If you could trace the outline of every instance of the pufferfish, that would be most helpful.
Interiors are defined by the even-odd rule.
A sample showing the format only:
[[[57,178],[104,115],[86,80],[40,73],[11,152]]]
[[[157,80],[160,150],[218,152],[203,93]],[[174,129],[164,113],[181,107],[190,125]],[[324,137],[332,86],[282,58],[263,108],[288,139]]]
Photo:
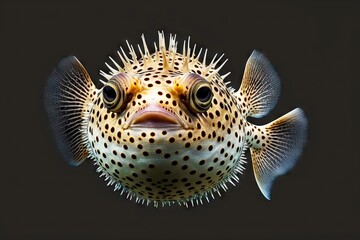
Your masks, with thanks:
[[[207,52],[190,47],[190,37],[183,45],[182,52],[177,51],[176,35],[170,35],[168,47],[163,32],[159,32],[159,42],[151,54],[142,34],[143,47],[138,46],[138,52],[127,42],[129,54],[122,49],[118,53],[121,65],[110,57],[113,67],[106,63],[111,72],[99,71],[105,79],[100,81],[104,85],[98,90],[82,64],[73,56],[68,57],[59,62],[49,77],[45,92],[45,105],[57,144],[65,160],[72,165],[78,165],[87,159],[93,160],[98,172],[117,190],[139,203],[156,206],[176,204],[190,206],[207,201],[228,188],[228,183],[235,185],[245,168],[246,159],[245,151],[250,148],[253,170],[257,184],[264,197],[270,200],[270,191],[275,178],[287,172],[294,166],[302,151],[306,140],[307,121],[303,111],[297,108],[268,124],[258,126],[248,121],[248,117],[259,118],[269,113],[275,105],[279,97],[280,89],[279,77],[267,58],[258,51],[253,51],[246,64],[241,85],[238,90],[228,87],[224,79],[228,74],[222,75],[218,73],[227,60],[218,66],[222,56],[215,55],[210,62],[206,59]]]

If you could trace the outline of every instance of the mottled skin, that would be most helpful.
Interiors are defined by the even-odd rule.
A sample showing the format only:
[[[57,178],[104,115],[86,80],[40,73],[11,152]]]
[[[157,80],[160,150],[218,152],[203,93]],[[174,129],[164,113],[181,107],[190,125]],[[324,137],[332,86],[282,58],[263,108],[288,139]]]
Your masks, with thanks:
[[[105,106],[102,100],[102,92],[99,93],[91,110],[88,135],[92,152],[102,171],[106,172],[111,178],[140,197],[152,200],[178,201],[190,198],[208,191],[235,174],[235,169],[240,169],[242,163],[241,158],[244,146],[245,121],[241,114],[239,103],[232,95],[218,74],[213,75],[214,68],[204,74],[202,70],[207,68],[200,62],[195,60],[188,65],[188,72],[181,71],[183,63],[182,55],[177,54],[173,69],[164,68],[163,57],[150,66],[144,67],[142,59],[133,67],[133,71],[127,72],[129,76],[129,85],[136,83],[137,87],[132,86],[131,96],[125,109],[117,114],[110,112]],[[155,105],[173,113],[187,125],[187,129],[181,128],[168,129],[159,125],[152,128],[135,128],[126,125],[130,118],[139,110]],[[212,83],[213,95],[212,104],[208,111],[201,113],[195,113],[188,109],[186,100],[181,99],[188,89],[189,81],[183,77],[190,72],[198,74]],[[168,61],[173,62],[172,56],[166,51]]]

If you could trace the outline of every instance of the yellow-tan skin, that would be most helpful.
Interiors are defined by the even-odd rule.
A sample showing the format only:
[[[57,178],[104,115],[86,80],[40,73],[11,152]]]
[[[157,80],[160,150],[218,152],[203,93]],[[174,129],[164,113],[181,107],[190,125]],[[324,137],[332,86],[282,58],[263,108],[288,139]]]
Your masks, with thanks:
[[[101,168],[111,179],[138,197],[155,201],[180,201],[206,193],[235,174],[244,162],[240,160],[245,144],[245,121],[241,114],[238,101],[230,92],[218,74],[212,74],[215,70],[210,68],[207,72],[203,73],[207,66],[195,60],[187,66],[188,71],[184,73],[182,55],[176,53],[175,68],[169,69],[164,67],[163,58],[149,66],[141,68],[142,60],[139,61],[136,71],[128,72],[126,80],[121,83],[126,88],[127,103],[121,111],[114,113],[108,110],[103,102],[101,89],[90,112],[88,127],[88,135],[90,146],[90,151]],[[133,128],[129,121],[136,112],[152,105],[173,113],[183,123],[173,129],[164,128],[160,126],[152,128]],[[187,77],[192,72],[210,82],[212,87],[213,97],[211,107],[201,114],[190,110],[187,96],[193,76]],[[168,62],[173,62],[170,51],[165,53]]]

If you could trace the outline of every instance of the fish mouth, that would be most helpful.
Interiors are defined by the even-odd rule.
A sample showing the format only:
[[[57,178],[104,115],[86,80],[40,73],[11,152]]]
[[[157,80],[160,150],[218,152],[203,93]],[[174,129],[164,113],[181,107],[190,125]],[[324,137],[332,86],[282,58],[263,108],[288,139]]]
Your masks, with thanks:
[[[184,122],[178,117],[173,113],[159,106],[153,105],[152,105],[140,110],[133,115],[129,120],[125,127],[126,128],[157,128],[178,129],[186,129],[188,128]]]

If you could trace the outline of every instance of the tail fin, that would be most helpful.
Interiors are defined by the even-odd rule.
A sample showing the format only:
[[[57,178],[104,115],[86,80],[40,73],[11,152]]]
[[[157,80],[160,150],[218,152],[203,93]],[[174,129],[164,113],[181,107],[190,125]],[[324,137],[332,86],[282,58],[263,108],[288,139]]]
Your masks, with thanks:
[[[78,165],[88,157],[87,144],[85,137],[85,131],[87,124],[87,117],[90,110],[89,106],[95,96],[97,91],[86,70],[74,56],[70,56],[60,61],[49,77],[47,85],[45,89],[44,103],[48,114],[49,121],[56,139],[58,147],[67,162],[72,165]]]
[[[247,127],[251,127],[255,130],[249,135],[247,140],[250,147],[251,155],[255,177],[258,185],[265,198],[270,199],[270,192],[273,182],[277,176],[281,175],[287,172],[296,164],[297,160],[301,153],[306,140],[307,124],[306,118],[303,112],[300,108],[297,108],[292,111],[270,123],[266,125],[257,127],[251,124]]]
[[[260,117],[264,116],[270,112],[276,104],[278,100],[280,93],[280,82],[279,77],[267,58],[262,54],[255,49],[247,61],[244,73],[243,78],[239,91],[237,92],[237,96],[242,106],[242,115],[246,117],[248,116],[255,117]]]

